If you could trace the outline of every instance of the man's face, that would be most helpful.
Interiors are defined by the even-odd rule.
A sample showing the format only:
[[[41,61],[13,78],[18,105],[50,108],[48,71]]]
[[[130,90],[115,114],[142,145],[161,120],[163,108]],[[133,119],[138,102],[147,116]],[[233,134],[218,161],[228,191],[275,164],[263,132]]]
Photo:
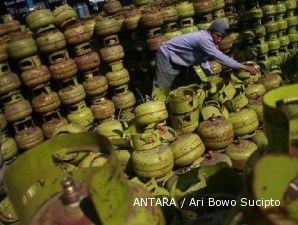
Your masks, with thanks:
[[[211,35],[213,39],[213,43],[214,41],[215,45],[218,45],[222,40],[224,36],[224,35],[215,31],[213,31],[212,30]]]

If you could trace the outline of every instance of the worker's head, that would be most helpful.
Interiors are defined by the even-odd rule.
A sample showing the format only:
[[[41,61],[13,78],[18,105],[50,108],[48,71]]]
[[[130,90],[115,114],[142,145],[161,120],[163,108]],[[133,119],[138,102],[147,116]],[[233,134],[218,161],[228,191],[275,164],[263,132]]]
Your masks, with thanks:
[[[216,19],[211,25],[208,30],[213,39],[214,43],[217,45],[218,45],[226,34],[227,34],[227,30],[229,29],[229,25],[222,21],[223,20],[217,19]]]

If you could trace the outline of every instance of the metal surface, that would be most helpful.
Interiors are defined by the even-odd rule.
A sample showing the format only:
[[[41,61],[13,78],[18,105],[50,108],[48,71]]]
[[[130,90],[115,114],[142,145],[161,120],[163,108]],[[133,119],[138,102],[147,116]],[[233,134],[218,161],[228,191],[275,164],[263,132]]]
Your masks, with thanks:
[[[55,137],[48,141],[46,141],[20,156],[8,169],[5,175],[5,182],[8,188],[8,194],[17,213],[23,225],[29,224],[35,212],[53,195],[61,191],[60,181],[67,175],[67,172],[61,170],[55,165],[52,157],[54,152],[62,149],[66,149],[70,152],[73,151],[77,152],[84,150],[101,151],[110,149],[110,142],[103,136],[92,133],[79,133]],[[74,180],[77,182],[85,181],[97,168],[85,168],[83,169],[76,169],[71,172]]]
[[[93,177],[91,180],[90,194],[96,210],[101,220],[103,225],[117,225],[121,224],[136,225],[164,225],[165,223],[160,207],[156,207],[153,205],[133,207],[135,198],[142,198],[150,197],[150,194],[143,187],[131,182],[129,184],[122,174],[121,169],[117,161],[116,157],[111,157],[109,163],[105,164]]]
[[[287,116],[282,110],[277,108],[276,103],[281,100],[285,101],[288,99],[298,98],[298,84],[290,85],[278,88],[271,91],[266,94],[263,99],[264,100],[263,104],[264,104],[265,132],[268,138],[269,143],[268,144],[268,151],[277,152],[289,152],[291,146],[291,142],[290,138],[291,134],[290,125],[291,127],[291,121],[295,122],[297,120],[290,120]]]

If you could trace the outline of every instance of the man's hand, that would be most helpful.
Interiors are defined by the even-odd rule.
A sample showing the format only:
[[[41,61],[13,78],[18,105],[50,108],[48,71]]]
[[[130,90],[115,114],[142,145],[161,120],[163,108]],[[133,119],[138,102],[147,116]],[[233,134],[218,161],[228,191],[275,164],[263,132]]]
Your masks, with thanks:
[[[255,74],[259,72],[257,68],[254,66],[247,65],[243,64],[241,64],[241,68],[246,71],[252,73],[250,74]]]

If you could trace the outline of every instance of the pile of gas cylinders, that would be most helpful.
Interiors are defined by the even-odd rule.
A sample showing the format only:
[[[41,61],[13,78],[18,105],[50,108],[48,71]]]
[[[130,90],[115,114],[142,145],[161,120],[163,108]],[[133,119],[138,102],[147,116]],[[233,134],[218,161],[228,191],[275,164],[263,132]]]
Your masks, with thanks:
[[[15,169],[14,164],[37,151],[52,148],[46,143],[52,143],[58,149],[45,150],[47,157],[53,161],[54,168],[64,173],[74,173],[80,169],[95,168],[108,168],[107,164],[114,165],[107,153],[83,149],[76,137],[68,140],[65,134],[74,133],[90,132],[107,137],[110,141],[122,173],[131,181],[143,187],[154,196],[168,196],[178,201],[195,192],[208,187],[209,170],[206,177],[201,175],[194,185],[188,180],[185,187],[178,188],[180,180],[178,176],[198,168],[218,165],[224,163],[241,177],[251,156],[262,154],[268,150],[268,133],[266,124],[274,124],[275,115],[266,112],[266,105],[263,96],[285,87],[284,93],[292,94],[290,102],[278,100],[286,115],[285,120],[297,120],[297,86],[288,84],[298,82],[297,62],[298,26],[297,0],[263,1],[198,0],[193,2],[185,1],[155,3],[151,0],[135,0],[134,5],[122,7],[118,0],[107,0],[102,13],[80,20],[74,9],[67,5],[61,5],[54,10],[38,9],[31,11],[26,18],[26,25],[22,25],[10,15],[2,15],[0,26],[0,51],[1,153],[3,157],[1,164]],[[164,42],[182,34],[207,29],[217,17],[230,24],[231,32],[218,46],[221,51],[244,63],[259,67],[259,72],[253,75],[245,71],[234,71],[211,59],[210,63],[213,74],[208,77],[197,64],[192,69],[199,82],[174,88],[162,87],[151,90],[155,66],[155,54]],[[0,203],[0,220],[5,224],[19,224],[18,217],[7,195]],[[296,121],[289,126],[288,143],[296,143],[298,139]],[[25,197],[30,200],[42,186],[42,182],[30,187]],[[70,179],[64,182],[65,193],[73,184]],[[77,145],[71,147],[74,152],[69,152],[66,147],[71,142]],[[82,145],[89,138],[82,135]],[[60,146],[53,142],[61,138]],[[290,155],[297,155],[295,148]]]

